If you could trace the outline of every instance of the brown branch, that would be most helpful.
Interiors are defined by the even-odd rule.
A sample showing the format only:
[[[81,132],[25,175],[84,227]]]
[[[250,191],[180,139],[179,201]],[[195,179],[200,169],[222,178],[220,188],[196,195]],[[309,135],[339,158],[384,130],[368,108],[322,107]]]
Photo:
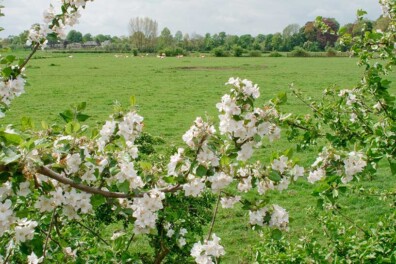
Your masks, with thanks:
[[[36,43],[36,44],[33,49],[31,53],[29,55],[24,61],[20,66],[19,64],[19,72],[21,73],[22,70],[27,64],[31,59],[35,53],[36,53],[40,46],[40,43]]]
[[[37,172],[50,178],[79,190],[89,193],[93,194],[97,194],[110,198],[130,198],[134,197],[133,195],[122,193],[109,192],[82,184],[74,182],[74,181],[63,176],[57,173],[46,167],[40,167]]]
[[[167,247],[166,248],[161,240],[161,250],[158,255],[157,255],[155,260],[154,263],[155,264],[160,264],[166,256],[170,251]]]
[[[68,185],[74,188],[88,193],[101,195],[108,198],[129,198],[144,197],[142,196],[148,192],[143,192],[135,194],[129,194],[116,192],[112,192],[106,191],[93,187],[78,183],[59,174],[44,166],[38,169],[37,172],[50,178],[56,180],[61,183]],[[161,192],[168,193],[172,193],[179,190],[183,187],[179,184],[169,188],[160,189]]]
[[[9,260],[12,255],[13,251],[13,249],[10,249],[9,253],[4,261],[5,264],[7,264]]]

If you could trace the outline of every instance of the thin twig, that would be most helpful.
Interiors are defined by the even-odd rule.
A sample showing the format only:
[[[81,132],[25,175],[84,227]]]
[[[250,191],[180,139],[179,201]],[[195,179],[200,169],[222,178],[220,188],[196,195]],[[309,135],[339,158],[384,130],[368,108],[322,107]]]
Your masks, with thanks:
[[[218,197],[218,198],[215,209],[213,215],[211,225],[209,231],[207,240],[209,240],[212,234],[216,218],[218,211],[219,206],[221,198],[221,192]]]
[[[11,248],[10,251],[5,260],[4,261],[5,264],[7,264],[10,257],[11,257],[13,251]]]
[[[352,224],[362,232],[365,234],[369,233],[368,232],[358,225],[350,218],[342,213],[340,210],[336,209],[335,210],[336,212],[345,219]]]
[[[54,224],[54,220],[56,212],[56,207],[53,211],[53,214],[52,214],[50,226],[46,237],[45,245],[43,251],[43,260],[44,262],[46,258],[46,254],[48,245],[48,240],[49,242],[51,232]]]
[[[62,248],[62,245],[50,235],[49,234],[49,239],[51,239],[51,241],[52,241],[60,247]],[[44,230],[39,227],[40,232],[47,236],[48,234],[48,233],[44,231]]]
[[[134,238],[135,234],[133,233],[129,241],[128,240],[127,248],[126,246],[125,252],[128,251],[131,244]]]
[[[24,68],[31,59],[35,53],[36,53],[40,46],[40,43],[36,43],[36,44],[33,49],[31,53],[29,55],[19,67],[20,71]]]
[[[96,232],[90,228],[81,223],[82,222],[77,221],[75,222],[81,226],[86,229],[94,235],[100,240],[106,244],[106,245],[110,246],[110,244],[106,241]]]

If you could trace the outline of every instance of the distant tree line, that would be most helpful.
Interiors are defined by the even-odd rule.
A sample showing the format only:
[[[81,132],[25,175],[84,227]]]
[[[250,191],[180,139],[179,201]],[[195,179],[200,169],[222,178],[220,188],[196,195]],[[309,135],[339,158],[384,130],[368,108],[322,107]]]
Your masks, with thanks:
[[[334,33],[323,33],[316,25],[314,21],[308,21],[305,25],[291,24],[285,27],[283,31],[273,34],[259,34],[255,36],[248,34],[238,36],[221,32],[214,34],[207,33],[204,35],[183,33],[179,30],[173,34],[166,26],[158,34],[158,24],[154,19],[137,17],[130,20],[129,25],[129,36],[120,37],[101,34],[94,36],[89,33],[83,34],[75,30],[71,30],[63,42],[50,36],[47,41],[50,48],[56,47],[67,48],[70,43],[89,43],[91,48],[96,44],[97,48],[110,52],[158,53],[164,53],[168,56],[184,54],[191,52],[211,52],[218,56],[242,56],[243,53],[248,52],[252,54],[256,53],[277,51],[278,52],[289,52],[298,47],[310,52],[331,50],[346,51],[349,47],[339,43],[337,33],[341,25],[333,18],[323,18],[323,21]],[[381,16],[376,21],[358,21],[344,25],[342,30],[343,34],[348,34],[352,37],[362,34],[364,28],[386,31],[389,23],[389,18]],[[16,36],[11,36],[1,40],[0,45],[14,49],[23,48],[27,40],[28,30]]]

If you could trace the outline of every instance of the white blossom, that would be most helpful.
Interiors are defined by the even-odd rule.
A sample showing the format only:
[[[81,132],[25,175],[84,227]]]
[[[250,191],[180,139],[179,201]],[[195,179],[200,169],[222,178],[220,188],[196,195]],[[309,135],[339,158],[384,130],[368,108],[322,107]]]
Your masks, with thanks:
[[[36,228],[38,224],[36,221],[27,220],[25,217],[24,219],[22,219],[18,220],[17,225],[15,228],[15,237],[16,243],[23,242],[33,239],[35,226]]]
[[[305,171],[304,168],[298,165],[295,165],[291,171],[290,170],[290,174],[294,177],[292,178],[296,181],[298,178],[303,176]]]
[[[212,236],[212,240],[206,241],[202,245],[200,241],[194,244],[191,250],[191,256],[194,257],[196,263],[201,264],[210,264],[214,263],[213,258],[217,259],[221,256],[225,255],[224,247],[220,245],[220,238],[213,234]]]
[[[289,216],[286,210],[283,208],[277,205],[273,205],[273,211],[271,215],[271,218],[269,222],[269,226],[272,227],[276,227],[280,229],[287,230],[288,225],[289,221]]]
[[[213,192],[217,193],[229,185],[233,180],[233,178],[225,173],[223,172],[219,172],[221,173],[214,173],[216,174],[212,176],[207,179],[212,183],[211,187]]]
[[[234,196],[236,197],[231,197],[225,198],[227,197],[222,197],[220,203],[221,201],[222,208],[228,209],[229,208],[233,208],[235,204],[241,200],[241,196]]]
[[[28,263],[29,264],[37,264],[42,262],[44,257],[43,256],[39,258],[37,256],[33,251],[28,257],[27,259]]]
[[[188,196],[198,197],[201,193],[205,187],[204,179],[202,178],[197,178],[190,174],[188,178],[189,182],[185,184],[183,184],[183,190],[185,191],[185,195]]]
[[[279,171],[282,175],[283,174],[285,170],[288,166],[288,157],[282,155],[279,159],[279,160],[277,159],[273,160],[272,165],[272,169],[275,170]]]
[[[314,183],[321,180],[321,179],[325,177],[326,173],[323,169],[319,168],[319,169],[310,172],[308,177],[308,181],[313,184]]]
[[[259,210],[253,211],[249,211],[249,223],[252,225],[256,225],[263,226],[264,224],[264,218],[268,210],[266,207],[264,207]]]
[[[66,165],[67,171],[66,169],[67,174],[72,174],[78,172],[80,168],[80,166],[82,162],[80,155],[81,154],[74,153],[76,154],[69,154],[66,158]]]

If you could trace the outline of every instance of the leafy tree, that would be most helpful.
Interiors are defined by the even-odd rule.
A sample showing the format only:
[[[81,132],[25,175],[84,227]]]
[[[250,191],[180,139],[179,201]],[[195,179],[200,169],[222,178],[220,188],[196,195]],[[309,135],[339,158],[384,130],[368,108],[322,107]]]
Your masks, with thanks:
[[[282,48],[283,39],[281,34],[279,33],[275,33],[272,37],[271,42],[272,50],[277,51],[282,51],[283,47]]]
[[[83,39],[83,37],[82,33],[75,30],[71,30],[68,34],[66,38],[67,41],[71,43],[82,43]]]
[[[89,41],[93,41],[93,38],[91,34],[89,33],[85,34],[83,37],[83,41],[84,43]]]
[[[300,29],[300,26],[297,24],[291,24],[287,26],[283,29],[282,34],[282,36],[285,38],[291,37],[293,35],[298,33]]]
[[[180,30],[176,32],[174,38],[175,42],[178,44],[182,42],[183,40],[183,34]]]
[[[174,46],[173,45],[173,37],[170,30],[166,27],[161,31],[161,33],[158,39],[158,48],[159,50],[165,48]]]
[[[254,38],[249,34],[244,34],[246,35],[241,35],[239,38],[238,43],[242,48],[247,49],[251,49],[253,42],[254,42]]]
[[[132,44],[141,51],[154,51],[156,45],[156,41],[158,34],[158,23],[154,20],[147,17],[143,18],[137,17],[131,19],[129,23],[129,33]]]

